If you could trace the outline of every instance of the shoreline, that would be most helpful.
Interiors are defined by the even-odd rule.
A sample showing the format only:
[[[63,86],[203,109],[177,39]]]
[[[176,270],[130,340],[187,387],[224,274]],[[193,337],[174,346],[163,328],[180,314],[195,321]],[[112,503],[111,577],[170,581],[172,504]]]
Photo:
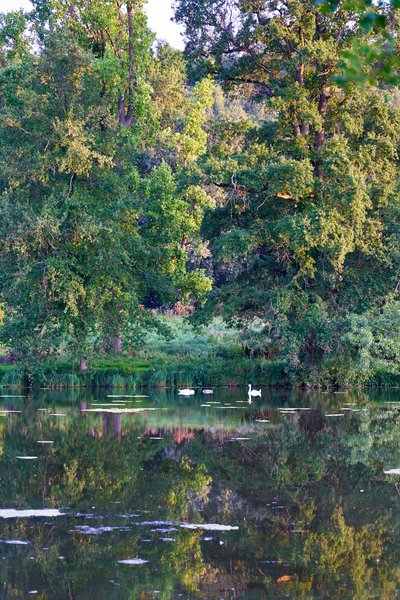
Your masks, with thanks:
[[[343,386],[327,378],[317,383],[307,382],[296,378],[296,374],[285,371],[286,362],[249,358],[228,359],[220,357],[177,357],[173,359],[156,357],[147,359],[132,357],[101,357],[93,360],[93,365],[88,371],[82,372],[70,361],[48,361],[36,364],[30,373],[23,373],[23,366],[17,363],[0,365],[0,388],[5,389],[15,388],[34,389],[46,388],[54,390],[89,388],[95,389],[104,388],[162,388],[194,387],[237,388],[250,383],[268,388],[333,391],[372,388],[400,389],[400,374],[380,371],[362,382],[346,382]]]

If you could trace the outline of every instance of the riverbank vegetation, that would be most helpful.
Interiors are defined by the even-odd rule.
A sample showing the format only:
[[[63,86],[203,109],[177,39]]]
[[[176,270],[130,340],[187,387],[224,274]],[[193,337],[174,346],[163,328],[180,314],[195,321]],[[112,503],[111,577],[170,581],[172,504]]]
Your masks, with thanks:
[[[34,2],[32,11],[0,15],[0,252],[1,342],[5,350],[0,367],[0,384],[65,385],[236,385],[252,381],[273,385],[336,386],[370,384],[397,385],[400,375],[400,223],[399,170],[400,118],[396,52],[399,10],[393,3],[369,7],[367,14],[360,3],[297,1],[256,3],[176,0],[175,19],[184,26],[187,46],[184,54],[158,41],[148,28],[142,0],[61,2]]]

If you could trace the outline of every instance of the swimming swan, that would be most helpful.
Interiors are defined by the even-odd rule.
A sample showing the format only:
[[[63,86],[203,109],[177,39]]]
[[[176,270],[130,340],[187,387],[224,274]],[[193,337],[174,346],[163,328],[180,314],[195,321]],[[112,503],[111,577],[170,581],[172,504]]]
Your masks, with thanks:
[[[248,386],[248,396],[251,397],[261,397],[261,393],[262,393],[261,389],[259,390],[252,390],[252,387],[250,383]]]

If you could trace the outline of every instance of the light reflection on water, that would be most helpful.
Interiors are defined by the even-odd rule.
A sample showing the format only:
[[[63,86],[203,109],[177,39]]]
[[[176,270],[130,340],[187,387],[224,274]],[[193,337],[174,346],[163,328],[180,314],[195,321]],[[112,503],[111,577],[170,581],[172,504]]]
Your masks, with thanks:
[[[247,400],[247,390],[215,390],[213,395],[178,396],[174,391],[151,390],[137,391],[36,391],[20,398],[6,392],[0,400],[0,576],[3,583],[0,598],[39,597],[43,599],[210,598],[394,598],[398,593],[400,476],[383,473],[400,467],[400,419],[396,391],[345,394],[264,390],[262,399]]]

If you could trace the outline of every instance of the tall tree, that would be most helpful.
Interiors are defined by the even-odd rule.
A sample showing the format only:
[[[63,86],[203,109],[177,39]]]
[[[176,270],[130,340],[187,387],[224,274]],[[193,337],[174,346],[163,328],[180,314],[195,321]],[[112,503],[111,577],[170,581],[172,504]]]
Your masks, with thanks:
[[[59,28],[71,31],[80,45],[85,49],[92,52],[97,59],[96,64],[97,75],[103,86],[101,94],[113,97],[118,114],[118,122],[123,127],[130,128],[138,116],[143,113],[144,106],[148,100],[149,90],[147,75],[151,62],[151,48],[155,35],[148,29],[146,16],[143,9],[144,0],[113,0],[109,2],[105,0],[60,0],[54,3],[49,0],[37,0],[33,2],[35,8],[32,18],[42,39],[46,39],[46,32]]]
[[[220,200],[218,209],[206,220],[205,228],[214,250],[216,290],[210,298],[209,309],[246,326],[257,324],[264,333],[266,355],[284,357],[289,367],[306,382],[320,380],[332,371],[338,379],[340,368],[351,370],[343,349],[343,332],[352,328],[350,315],[365,315],[371,310],[377,312],[398,293],[399,269],[398,253],[398,164],[399,118],[390,91],[339,85],[341,54],[357,39],[366,39],[373,34],[358,27],[353,14],[341,9],[327,13],[311,1],[294,0],[249,2],[212,0],[201,5],[193,0],[177,0],[175,17],[186,26],[187,52],[194,73],[213,72],[228,89],[250,89],[254,101],[268,107],[269,113],[261,124],[248,119],[221,121],[218,126],[219,134],[203,166],[205,182]],[[359,339],[352,350],[356,354],[363,342]]]
[[[151,326],[151,313],[145,310],[156,293],[159,302],[177,300],[184,295],[194,297],[209,288],[208,280],[198,268],[187,271],[190,248],[181,242],[198,236],[199,223],[192,220],[195,201],[189,185],[179,183],[179,177],[158,159],[149,165],[143,157],[155,155],[152,146],[157,138],[157,112],[153,103],[146,69],[154,63],[149,43],[152,39],[139,6],[129,15],[131,4],[121,13],[119,4],[82,2],[65,7],[61,2],[56,9],[33,14],[34,23],[41,36],[37,43],[22,13],[5,17],[1,32],[0,195],[1,234],[0,253],[0,292],[7,312],[1,339],[27,361],[67,350],[80,357],[81,369],[88,368],[88,357],[98,341],[105,337],[116,351],[120,349],[122,333],[128,338],[142,325]],[[101,13],[105,28],[114,23],[113,33],[99,52],[97,19]],[[135,49],[132,44],[131,25],[137,22],[143,27],[134,26]],[[107,10],[113,10],[114,20],[108,21]],[[126,35],[119,36],[124,26]],[[114,48],[117,39],[120,50]]]

